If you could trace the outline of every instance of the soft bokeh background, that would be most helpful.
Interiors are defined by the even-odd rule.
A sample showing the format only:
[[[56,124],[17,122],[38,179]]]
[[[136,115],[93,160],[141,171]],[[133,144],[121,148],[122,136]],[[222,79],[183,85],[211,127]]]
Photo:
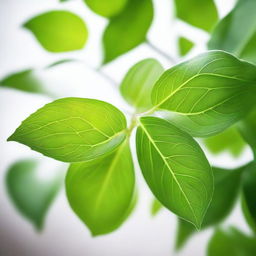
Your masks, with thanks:
[[[70,209],[63,188],[49,210],[44,229],[42,233],[37,233],[29,222],[18,214],[8,197],[5,186],[5,174],[7,169],[13,162],[26,157],[35,157],[41,160],[40,173],[45,180],[57,171],[65,172],[65,166],[58,162],[42,156],[17,143],[11,142],[7,143],[6,139],[20,123],[26,117],[52,99],[36,95],[0,88],[0,95],[0,238],[0,255],[7,256],[85,256],[128,256],[135,255],[160,256],[174,255],[173,249],[177,221],[175,216],[166,210],[162,210],[154,219],[150,215],[150,207],[152,196],[141,176],[140,171],[136,162],[137,181],[139,189],[139,202],[133,214],[123,226],[113,233],[108,235],[92,238],[89,231]],[[93,70],[101,62],[101,35],[107,21],[88,10],[81,0],[75,0],[62,4],[55,0],[0,0],[0,79],[9,73],[32,67],[37,67],[37,73],[43,80],[51,91],[60,97],[72,96],[94,98],[110,102],[126,112],[131,110],[122,100],[117,91],[117,85],[112,84]],[[62,54],[53,54],[45,51],[35,40],[31,33],[25,30],[21,26],[27,19],[41,12],[53,9],[68,9],[78,14],[85,19],[89,29],[89,41],[84,50]],[[154,22],[149,35],[150,40],[161,49],[177,58],[177,52],[175,40],[177,34],[186,36],[197,43],[197,47],[191,52],[190,57],[205,50],[205,44],[208,38],[206,33],[191,27],[181,22],[173,21],[173,6],[170,0],[154,0],[156,11]],[[103,71],[111,77],[118,83],[131,65],[144,58],[153,57],[158,59],[167,68],[173,65],[146,45],[141,45],[133,51],[104,67]],[[178,255],[185,256],[203,256],[212,230],[208,230],[193,237],[188,244]],[[209,160],[216,165],[224,167],[235,167],[252,159],[252,155],[248,147],[240,159],[234,159],[227,152],[215,158],[207,153]],[[246,231],[247,227],[241,214],[239,204],[224,225],[234,224]],[[47,70],[43,68],[52,62],[70,57],[82,59],[85,63],[67,63]],[[235,0],[216,0],[221,16],[225,15],[234,5]]]

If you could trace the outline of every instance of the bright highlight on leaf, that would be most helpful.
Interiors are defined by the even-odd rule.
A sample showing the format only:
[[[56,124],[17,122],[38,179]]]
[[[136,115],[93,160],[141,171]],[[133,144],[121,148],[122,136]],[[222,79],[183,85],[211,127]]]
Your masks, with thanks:
[[[69,51],[78,50],[83,48],[87,40],[88,36],[88,31],[86,26],[84,22],[80,17],[73,13],[68,11],[51,11],[39,15],[26,22],[24,25],[24,27],[30,30],[34,35],[41,45],[47,50],[51,52],[64,52]]]
[[[136,144],[138,159],[144,177],[155,196],[164,206],[182,218],[194,224],[199,229],[203,220],[206,211],[212,198],[213,190],[213,177],[211,168],[203,152],[200,147],[193,138],[170,123],[161,119],[153,117],[142,117],[139,122],[139,126],[137,131]]]
[[[102,16],[110,18],[111,17],[115,16],[121,12],[124,8],[129,0],[88,0],[84,0],[84,1],[88,6],[88,7],[96,13]]]
[[[201,137],[213,135],[222,131],[245,116],[252,107],[255,102],[256,78],[256,66],[239,60],[230,54],[220,51],[212,51],[200,55],[190,60],[180,64],[164,72],[155,85],[152,92],[152,101],[155,109],[169,110],[177,114],[173,121],[180,127],[192,135]]]
[[[124,142],[113,154],[103,159],[97,160],[92,162],[72,164],[69,169],[66,181],[66,187],[67,195],[70,205],[83,222],[88,226],[94,236],[111,232],[119,227],[124,221],[129,214],[133,206],[134,186],[135,179],[134,174],[134,169],[131,155],[128,143]]]
[[[25,160],[19,161],[12,165],[7,172],[6,180],[6,184],[8,192],[16,208],[28,219],[32,222],[36,229],[41,230],[43,227],[46,214],[52,202],[60,188],[63,179],[61,175],[54,174],[50,179],[42,180],[38,174],[38,162],[34,160],[29,159]]]
[[[151,92],[153,87],[155,83],[163,72],[164,70],[160,63],[153,59],[146,59],[139,62],[132,67],[125,76],[121,84],[120,89],[122,96],[132,105],[137,109],[141,111],[148,109],[152,107],[151,98]]]
[[[104,32],[103,39],[104,55],[104,59],[103,63],[105,64],[113,60],[121,55],[126,53],[142,43],[146,41],[146,36],[152,22],[153,16],[153,6],[151,0],[129,0],[129,1],[125,9],[118,15],[112,18],[106,28]]]
[[[7,140],[12,141],[16,141],[26,145],[32,149],[52,158],[65,162],[78,162],[92,160],[110,153],[114,150],[122,143],[125,138],[126,121],[124,115],[116,108],[110,104],[99,100],[78,98],[64,98],[52,102],[39,109],[25,120],[22,123],[16,130],[14,134]]]

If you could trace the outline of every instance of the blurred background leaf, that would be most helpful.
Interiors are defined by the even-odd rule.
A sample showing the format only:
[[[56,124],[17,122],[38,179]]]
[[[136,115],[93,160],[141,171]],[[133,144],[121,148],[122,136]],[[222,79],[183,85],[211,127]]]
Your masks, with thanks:
[[[184,56],[189,53],[192,48],[194,47],[194,43],[188,39],[184,37],[179,37],[178,40],[178,48],[180,56]]]

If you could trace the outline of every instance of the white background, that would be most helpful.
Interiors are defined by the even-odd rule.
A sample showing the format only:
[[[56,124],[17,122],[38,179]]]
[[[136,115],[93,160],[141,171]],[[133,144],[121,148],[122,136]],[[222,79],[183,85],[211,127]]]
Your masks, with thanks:
[[[13,162],[24,157],[37,157],[42,163],[39,172],[44,178],[50,178],[62,164],[31,151],[25,146],[12,142],[6,142],[6,138],[10,135],[23,119],[50,100],[49,98],[6,89],[0,89],[0,225],[0,255],[13,256],[104,256],[129,256],[133,255],[162,256],[174,255],[173,247],[175,238],[176,222],[176,217],[165,209],[153,219],[149,212],[152,196],[141,176],[140,171],[136,162],[137,181],[139,188],[139,201],[134,213],[122,227],[113,233],[108,235],[92,238],[88,230],[75,215],[70,208],[66,199],[63,188],[50,209],[46,219],[45,228],[41,234],[36,233],[31,224],[19,215],[9,200],[6,191],[4,181],[6,170]],[[97,67],[101,60],[101,34],[107,22],[87,9],[81,0],[73,0],[64,4],[59,4],[57,0],[0,0],[0,78],[12,72],[36,66],[38,76],[42,77],[49,89],[60,97],[72,96],[96,98],[110,102],[128,113],[130,109],[122,100],[117,91],[117,86],[113,85],[93,71],[93,67]],[[85,19],[90,31],[88,43],[84,50],[63,54],[53,54],[45,51],[35,40],[31,33],[21,27],[22,23],[38,13],[54,9],[67,9],[75,12]],[[189,57],[205,50],[205,43],[209,37],[206,33],[182,23],[173,20],[173,7],[170,0],[154,0],[156,11],[154,22],[149,34],[150,41],[177,59],[175,39],[178,34],[185,35],[196,42],[197,46],[191,53]],[[152,57],[156,58],[168,69],[172,64],[145,45],[141,45],[131,52],[106,66],[103,71],[110,76],[118,83],[131,65],[144,58]],[[193,237],[179,255],[188,256],[198,256],[205,255],[205,248],[212,231],[208,230]],[[207,154],[211,162],[217,165],[225,167],[233,167],[245,163],[253,157],[248,147],[240,160],[235,160],[227,152],[215,158]],[[242,217],[239,204],[224,225],[234,224],[239,226],[246,231],[247,227]],[[69,57],[76,57],[84,60],[86,64],[80,63],[68,63],[45,71],[45,66],[55,61]],[[217,1],[221,17],[233,7],[234,0]]]

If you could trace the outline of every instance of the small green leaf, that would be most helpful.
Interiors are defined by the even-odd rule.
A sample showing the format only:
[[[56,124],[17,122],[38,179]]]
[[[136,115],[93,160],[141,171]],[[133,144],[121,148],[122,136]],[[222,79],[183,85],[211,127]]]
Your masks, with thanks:
[[[152,102],[155,109],[169,110],[177,114],[173,121],[183,129],[188,132],[193,136],[208,136],[216,134],[224,130],[245,116],[255,103],[256,77],[256,66],[242,61],[227,53],[220,51],[212,51],[200,55],[190,60],[180,64],[164,72],[155,85],[152,91]]]
[[[256,39],[256,18],[255,14],[256,6],[256,0],[239,0],[236,5],[234,9],[225,17],[221,20],[214,30],[212,34],[211,38],[208,44],[208,49],[219,49],[227,51],[232,53],[239,57],[252,62],[256,63],[256,51],[255,47]]]
[[[36,77],[33,70],[31,69],[27,69],[29,70],[25,70],[15,73],[11,74],[4,78],[0,81],[0,87],[3,87],[15,89],[27,92],[47,94],[44,90],[42,85],[41,83]]]
[[[238,157],[243,151],[246,145],[246,144],[241,135],[238,131],[236,127],[231,127],[223,132],[214,136],[204,139],[203,141],[209,151],[214,154],[218,154],[227,151],[231,153],[234,157]]]
[[[152,0],[130,0],[125,9],[118,15],[112,18],[109,23],[104,32],[103,38],[104,54],[104,64],[108,63],[121,55],[126,53],[142,43],[145,42],[147,33],[149,29],[153,19],[153,9]]]
[[[74,211],[89,228],[93,236],[109,233],[116,229],[123,223],[131,209],[130,207],[133,202],[134,186],[135,179],[134,174],[134,168],[128,143],[124,142],[111,156],[93,162],[72,164],[69,169],[66,179],[66,189],[69,202]]]
[[[176,14],[178,18],[192,25],[193,26],[200,28],[207,31],[211,31],[214,25],[217,23],[218,19],[218,12],[213,0],[175,0],[176,10]]]
[[[111,152],[119,146],[125,138],[126,121],[124,115],[116,108],[110,104],[99,100],[78,98],[64,98],[52,102],[39,109],[25,120],[22,123],[10,137],[7,141],[15,141],[27,145],[32,149],[52,158],[65,162],[76,162],[92,160]]]
[[[49,179],[42,179],[38,174],[38,162],[30,159],[26,160],[19,161],[12,165],[9,169],[7,173],[6,180],[6,184],[9,195],[17,209],[23,215],[32,222],[36,229],[41,230],[43,227],[46,214],[62,183],[63,179],[61,175],[55,175]]]
[[[73,13],[68,11],[51,11],[39,15],[33,18],[24,24],[24,27],[30,30],[34,35],[42,46],[47,50],[51,52],[64,52],[69,51],[78,50],[83,48],[87,40],[88,36],[88,31],[86,26],[84,22],[80,17]]]
[[[141,169],[145,179],[156,198],[167,208],[182,218],[192,223],[199,229],[212,197],[213,191],[213,177],[211,168],[201,148],[193,138],[170,123],[162,119],[153,117],[142,117],[139,121],[139,126],[137,132],[136,145],[138,158]]]
[[[232,210],[234,206],[237,199],[241,181],[241,176],[243,169],[229,170],[217,168],[213,168],[214,180],[214,192],[212,200],[209,207],[207,211],[201,227],[203,229],[217,224],[224,220],[229,214]],[[181,249],[189,238],[197,231],[191,224],[185,221],[180,219],[178,226],[178,233],[176,241],[176,248],[177,250]]]
[[[107,0],[109,1],[103,0],[84,0],[84,1],[88,6],[91,10],[100,15],[109,18],[115,16],[121,12],[129,1],[127,0]]]
[[[161,203],[156,199],[155,198],[152,202],[151,211],[152,216],[158,215],[157,214],[161,209],[163,207]]]
[[[77,62],[80,60],[74,59],[61,59],[63,60],[59,60],[54,62],[50,64],[45,67],[46,69],[58,66],[64,64],[72,62]]]
[[[242,206],[245,218],[248,224],[255,233],[256,233],[256,163],[251,163],[253,164],[249,165],[245,172],[245,174],[243,178],[243,182],[242,189],[243,189],[242,196],[243,194]]]
[[[221,229],[217,229],[211,239],[208,245],[207,254],[209,256],[224,256],[228,255],[237,256],[251,256],[256,255],[256,241],[255,237],[249,236],[243,233],[237,229],[232,227],[226,230],[226,231]]]
[[[125,76],[121,84],[120,89],[121,93],[128,103],[129,103],[141,111],[152,107],[151,98],[151,92],[154,85],[157,80],[163,72],[164,70],[160,63],[153,59],[146,59],[139,62],[132,67]]]
[[[179,53],[181,56],[185,56],[186,54],[190,52],[190,50],[194,47],[194,43],[186,38],[183,37],[179,37],[178,42],[179,49]]]

